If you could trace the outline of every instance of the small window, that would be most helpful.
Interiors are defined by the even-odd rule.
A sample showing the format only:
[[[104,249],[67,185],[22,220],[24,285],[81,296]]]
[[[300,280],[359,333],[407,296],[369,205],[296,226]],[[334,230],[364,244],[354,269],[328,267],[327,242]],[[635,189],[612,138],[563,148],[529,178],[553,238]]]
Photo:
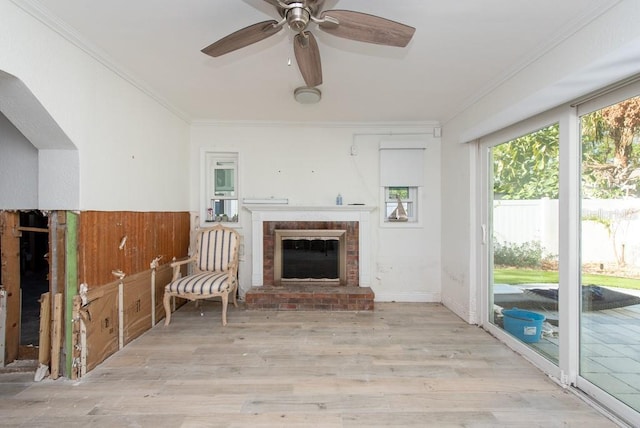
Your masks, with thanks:
[[[237,222],[239,207],[238,202],[237,171],[237,154],[233,153],[206,153],[205,192],[205,207],[204,218],[206,222]]]
[[[381,220],[384,224],[399,223],[412,223],[413,228],[419,223],[418,208],[420,192],[417,190],[424,186],[425,178],[425,163],[426,143],[421,140],[401,140],[380,141],[380,178],[381,198],[383,202]]]
[[[385,187],[385,222],[417,222],[417,187],[408,187]]]

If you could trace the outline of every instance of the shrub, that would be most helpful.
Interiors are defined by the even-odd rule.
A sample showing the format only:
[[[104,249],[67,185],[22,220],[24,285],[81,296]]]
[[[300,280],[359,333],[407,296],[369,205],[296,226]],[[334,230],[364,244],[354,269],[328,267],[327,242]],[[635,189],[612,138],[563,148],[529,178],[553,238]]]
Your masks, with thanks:
[[[540,268],[542,264],[549,257],[543,257],[544,253],[544,249],[539,241],[531,241],[519,244],[506,242],[500,243],[494,240],[494,265],[508,266],[520,268]]]

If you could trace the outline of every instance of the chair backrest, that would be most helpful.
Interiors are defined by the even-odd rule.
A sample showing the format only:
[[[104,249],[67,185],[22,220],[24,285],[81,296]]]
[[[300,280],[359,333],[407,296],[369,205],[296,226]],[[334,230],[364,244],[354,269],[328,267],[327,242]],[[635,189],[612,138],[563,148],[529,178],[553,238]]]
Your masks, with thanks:
[[[239,245],[239,235],[235,230],[219,226],[210,229],[206,229],[200,232],[196,243],[197,247],[197,268],[202,271],[218,272],[227,270],[230,264],[237,257]]]

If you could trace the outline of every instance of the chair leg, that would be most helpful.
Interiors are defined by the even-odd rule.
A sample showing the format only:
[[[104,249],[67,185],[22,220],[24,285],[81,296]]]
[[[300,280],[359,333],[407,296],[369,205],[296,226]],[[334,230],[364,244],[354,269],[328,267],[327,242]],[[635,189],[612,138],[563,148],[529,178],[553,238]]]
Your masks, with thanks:
[[[228,291],[221,295],[222,305],[222,322],[223,326],[227,326],[227,317],[228,295]]]
[[[232,302],[234,306],[234,307],[238,308],[237,299],[238,286],[237,282],[236,282],[233,287],[233,290],[231,290],[232,296]]]
[[[165,321],[164,325],[167,326],[169,325],[171,317],[171,307],[170,303],[171,297],[166,291],[163,298],[163,304],[165,311]]]

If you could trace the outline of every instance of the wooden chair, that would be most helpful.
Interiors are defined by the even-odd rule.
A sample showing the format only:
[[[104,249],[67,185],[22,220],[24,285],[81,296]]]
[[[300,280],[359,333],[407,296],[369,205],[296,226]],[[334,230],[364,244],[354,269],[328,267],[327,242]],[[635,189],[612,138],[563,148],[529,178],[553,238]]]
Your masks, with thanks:
[[[184,260],[172,262],[173,274],[172,280],[165,288],[163,303],[166,315],[165,326],[169,325],[171,317],[171,297],[179,297],[194,301],[216,297],[222,297],[222,322],[223,326],[227,324],[226,315],[229,297],[231,294],[233,303],[237,307],[236,295],[238,286],[237,276],[239,257],[240,235],[233,229],[217,225],[217,226],[199,231],[197,235],[195,251],[192,257]],[[181,277],[181,266],[188,263],[192,263],[192,274]]]

